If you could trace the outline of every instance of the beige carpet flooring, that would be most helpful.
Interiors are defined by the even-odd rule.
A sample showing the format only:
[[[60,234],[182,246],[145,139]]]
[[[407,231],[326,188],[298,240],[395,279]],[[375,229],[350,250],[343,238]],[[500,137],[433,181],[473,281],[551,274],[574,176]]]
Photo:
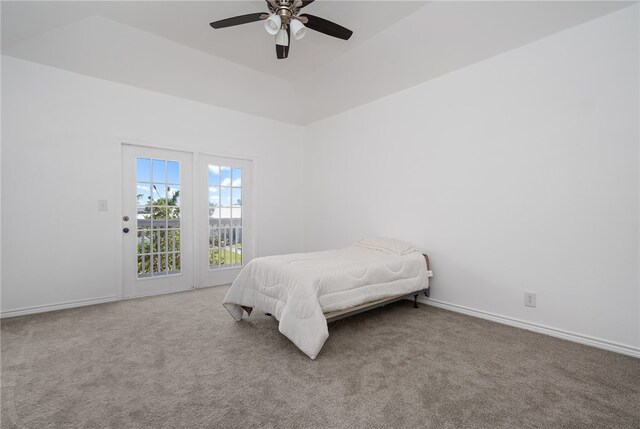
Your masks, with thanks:
[[[418,310],[405,301],[331,324],[329,339],[315,362],[309,359],[277,331],[277,321],[260,314],[236,323],[221,305],[226,286],[2,320],[1,416],[2,428],[489,428],[640,428],[640,360],[422,305]]]

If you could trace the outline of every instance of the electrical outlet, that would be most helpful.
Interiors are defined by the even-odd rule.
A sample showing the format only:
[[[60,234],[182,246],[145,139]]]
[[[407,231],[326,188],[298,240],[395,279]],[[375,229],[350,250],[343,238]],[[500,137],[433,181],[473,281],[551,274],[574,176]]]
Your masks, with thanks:
[[[536,293],[530,292],[525,292],[525,294],[524,305],[530,307],[536,307]]]
[[[108,205],[107,200],[98,200],[98,211],[107,211],[107,209]]]

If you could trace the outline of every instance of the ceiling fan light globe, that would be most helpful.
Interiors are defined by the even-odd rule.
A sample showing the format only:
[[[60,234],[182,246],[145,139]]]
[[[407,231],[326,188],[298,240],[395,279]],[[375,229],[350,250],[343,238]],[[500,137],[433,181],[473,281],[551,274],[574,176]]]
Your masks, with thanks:
[[[307,31],[307,29],[302,22],[296,19],[292,19],[290,25],[290,29],[294,39],[298,40],[302,39],[305,35]]]
[[[286,30],[282,29],[278,31],[275,37],[276,43],[278,45],[284,46],[288,46],[289,44],[289,37]]]
[[[274,35],[278,33],[278,32],[281,28],[281,17],[275,14],[272,14],[266,19],[264,24],[266,30],[269,34]]]

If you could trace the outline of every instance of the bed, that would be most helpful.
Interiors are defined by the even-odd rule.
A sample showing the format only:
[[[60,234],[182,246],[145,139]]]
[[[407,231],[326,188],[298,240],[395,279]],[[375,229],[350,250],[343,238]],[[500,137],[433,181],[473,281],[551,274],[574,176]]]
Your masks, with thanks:
[[[418,293],[425,293],[428,297],[430,272],[427,257],[408,244],[392,239],[374,237],[365,239],[345,248],[329,251],[283,255],[258,258],[251,261],[243,268],[226,295],[223,305],[237,322],[256,311],[273,315],[279,322],[279,331],[312,359],[316,358],[328,336],[327,324],[336,320],[412,296],[416,306]]]

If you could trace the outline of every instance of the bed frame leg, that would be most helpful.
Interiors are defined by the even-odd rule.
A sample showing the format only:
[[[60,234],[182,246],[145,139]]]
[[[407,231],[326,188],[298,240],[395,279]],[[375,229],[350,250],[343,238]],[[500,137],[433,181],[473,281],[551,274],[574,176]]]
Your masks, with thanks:
[[[419,308],[418,301],[417,302],[418,296],[418,294],[414,295],[414,308]]]
[[[430,297],[430,288],[429,288],[424,291],[426,292],[424,292],[426,297]]]

